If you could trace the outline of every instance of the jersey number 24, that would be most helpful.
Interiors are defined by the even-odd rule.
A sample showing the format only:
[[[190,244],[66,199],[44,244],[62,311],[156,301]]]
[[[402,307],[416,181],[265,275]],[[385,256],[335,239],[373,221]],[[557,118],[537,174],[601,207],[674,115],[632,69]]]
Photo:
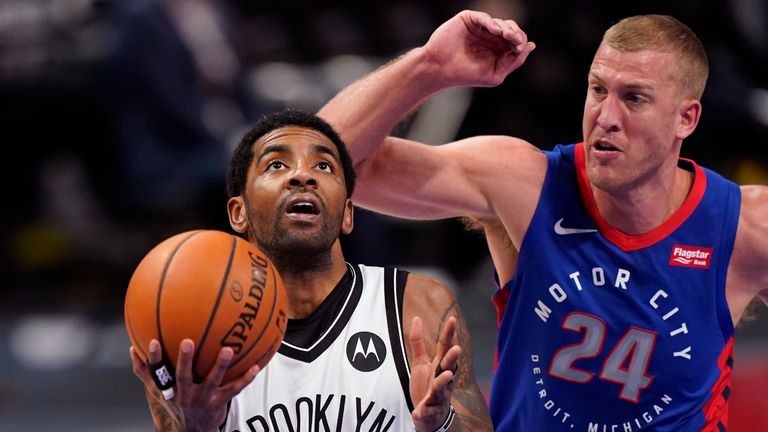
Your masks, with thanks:
[[[653,376],[646,375],[655,344],[657,334],[651,331],[631,326],[609,353],[602,365],[598,378],[621,385],[620,399],[638,403],[641,390],[645,389],[653,382]],[[583,340],[579,343],[565,346],[556,351],[548,371],[550,375],[567,381],[585,384],[592,380],[595,373],[574,367],[574,363],[579,360],[597,357],[602,350],[606,332],[606,323],[598,317],[582,312],[572,312],[564,319],[562,327],[567,330],[583,334]]]

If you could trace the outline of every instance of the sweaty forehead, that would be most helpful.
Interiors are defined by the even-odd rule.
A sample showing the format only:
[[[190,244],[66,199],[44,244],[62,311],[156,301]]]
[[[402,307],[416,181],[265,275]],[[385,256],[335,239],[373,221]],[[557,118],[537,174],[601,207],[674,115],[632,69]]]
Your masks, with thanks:
[[[672,78],[675,70],[675,59],[672,52],[653,49],[647,49],[635,51],[622,51],[603,42],[596,53],[590,68],[590,76],[601,78],[607,78],[612,77],[632,79],[655,79],[666,80]]]
[[[257,157],[265,150],[279,146],[284,149],[289,149],[293,146],[304,145],[311,145],[317,149],[326,147],[334,157],[338,158],[338,151],[333,141],[322,133],[314,129],[298,126],[285,126],[273,130],[267,133],[256,141],[253,148],[254,155]]]

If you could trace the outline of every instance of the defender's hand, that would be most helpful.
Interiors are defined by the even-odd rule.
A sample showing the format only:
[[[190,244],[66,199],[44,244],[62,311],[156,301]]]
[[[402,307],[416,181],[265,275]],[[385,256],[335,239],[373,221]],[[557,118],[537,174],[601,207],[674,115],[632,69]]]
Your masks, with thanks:
[[[495,18],[483,12],[464,10],[437,28],[423,48],[428,61],[434,64],[437,73],[451,86],[495,86],[501,83],[507,75],[523,64],[528,55],[535,47],[515,21]]]

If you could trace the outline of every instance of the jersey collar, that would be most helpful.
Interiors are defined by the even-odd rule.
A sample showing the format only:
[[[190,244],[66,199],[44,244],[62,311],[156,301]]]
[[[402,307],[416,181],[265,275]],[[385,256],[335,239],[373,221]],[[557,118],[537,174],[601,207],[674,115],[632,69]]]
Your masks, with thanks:
[[[652,246],[665,238],[681,226],[694,211],[703,197],[706,186],[706,176],[704,170],[692,160],[680,158],[678,164],[682,168],[695,173],[694,182],[690,192],[681,206],[662,224],[648,232],[638,235],[629,235],[612,226],[602,218],[595,202],[591,186],[586,173],[585,151],[583,142],[575,145],[575,160],[578,184],[582,201],[590,218],[594,221],[601,234],[607,239],[625,252],[633,251]]]

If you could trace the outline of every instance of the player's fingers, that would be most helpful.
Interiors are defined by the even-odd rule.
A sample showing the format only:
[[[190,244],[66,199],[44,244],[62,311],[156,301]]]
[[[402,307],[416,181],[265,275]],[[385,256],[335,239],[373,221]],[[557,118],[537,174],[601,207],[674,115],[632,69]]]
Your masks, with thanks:
[[[484,12],[472,11],[467,11],[465,23],[467,23],[470,33],[477,35],[487,34],[490,35],[495,39],[501,37],[503,40],[504,36],[505,26],[502,20],[493,17]]]
[[[427,407],[440,406],[446,404],[450,401],[452,390],[452,385],[454,378],[454,371],[448,370],[441,373],[441,374],[432,380],[428,394],[421,402]]]
[[[498,18],[493,18],[495,24],[502,30],[501,37],[502,35],[505,39],[514,41],[518,38],[518,34],[516,30],[506,21]]]
[[[156,339],[150,340],[148,348],[147,361],[150,364],[159,364],[162,360],[162,352],[160,342]]]
[[[184,339],[180,342],[176,369],[177,387],[177,392],[181,401],[184,401],[186,397],[189,397],[189,392],[188,390],[193,383],[193,377],[192,369],[194,346],[194,342],[190,339]]]
[[[157,339],[152,339],[149,344],[147,355],[147,374],[150,380],[155,383],[150,387],[155,391],[162,393],[162,397],[167,400],[173,398],[175,394],[173,387],[173,380],[172,366],[169,361],[163,359],[162,347]]]
[[[135,347],[131,346],[129,349],[129,353],[132,363],[132,369],[135,375],[137,375],[145,385],[151,385],[152,381],[148,368],[147,364],[141,359]]]
[[[524,63],[529,55],[536,47],[535,43],[528,41],[522,51],[516,52],[512,52],[500,59],[497,70],[500,72],[500,76],[504,76]]]
[[[475,11],[464,11],[458,14],[465,18],[465,22],[473,26],[484,29],[489,33],[494,35],[498,35],[502,34],[503,30],[498,24],[495,19],[485,12]]]
[[[458,368],[459,364],[459,359],[462,351],[460,346],[454,344],[439,360],[437,366],[437,374],[435,375],[440,375],[444,371],[451,371],[455,372]]]
[[[208,399],[216,388],[218,388],[229,366],[234,355],[233,349],[229,347],[225,347],[220,350],[216,361],[214,365],[208,373],[202,387],[201,396],[204,400]]]
[[[436,353],[436,357],[442,358],[445,354],[454,344],[454,338],[456,330],[457,325],[457,321],[455,317],[450,317],[441,331],[438,340],[437,350]]]
[[[511,51],[520,52],[527,41],[527,35],[520,28],[514,20],[504,20],[496,18],[495,21],[499,27],[503,30],[500,35],[504,40]]]
[[[417,316],[412,319],[411,329],[409,339],[413,360],[415,364],[424,363],[429,363],[429,358],[426,352],[426,348],[423,333],[423,326],[421,318]]]
[[[531,42],[527,42],[524,48],[518,53],[517,58],[513,60],[516,64],[520,64],[524,63],[528,56],[536,47],[535,43]]]
[[[228,401],[238,394],[248,385],[253,381],[261,369],[257,364],[247,370],[243,375],[219,388],[220,390],[219,396],[224,400]]]
[[[523,51],[528,42],[528,38],[526,33],[522,30],[516,21],[512,20],[504,20],[505,24],[511,29],[512,34],[514,34],[515,38],[514,42],[515,42],[518,53],[519,52]]]

